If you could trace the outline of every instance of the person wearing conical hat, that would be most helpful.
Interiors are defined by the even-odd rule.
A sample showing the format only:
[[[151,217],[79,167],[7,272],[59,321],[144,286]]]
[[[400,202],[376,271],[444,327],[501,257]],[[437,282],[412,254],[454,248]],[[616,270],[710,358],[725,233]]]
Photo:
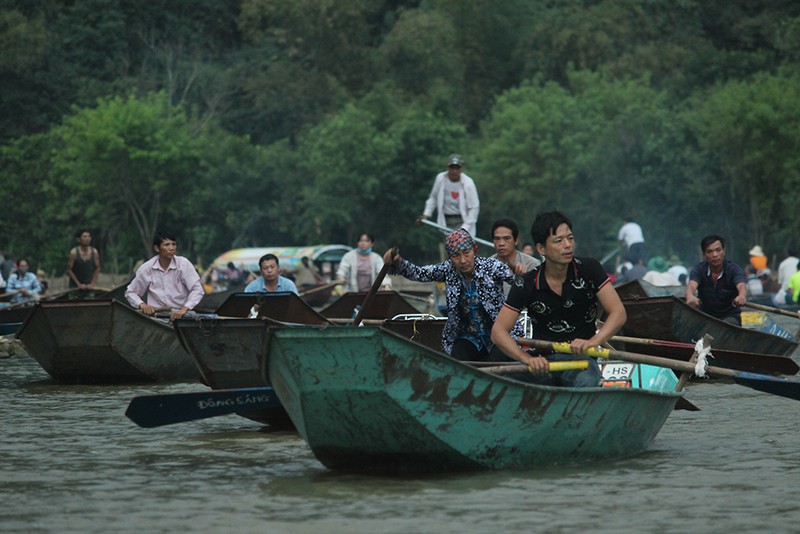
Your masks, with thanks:
[[[749,252],[750,258],[750,263],[756,271],[767,268],[767,258],[761,247],[759,245],[755,245]]]
[[[668,271],[681,285],[686,285],[688,278],[688,272],[687,268],[683,264],[678,255],[672,255],[668,261],[669,266]]]

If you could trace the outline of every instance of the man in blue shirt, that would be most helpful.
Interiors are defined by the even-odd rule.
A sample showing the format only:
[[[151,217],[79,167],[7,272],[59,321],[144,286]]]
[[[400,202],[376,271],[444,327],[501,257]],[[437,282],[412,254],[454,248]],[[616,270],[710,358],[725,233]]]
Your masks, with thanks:
[[[293,281],[280,275],[279,258],[273,254],[266,254],[259,259],[259,264],[261,276],[248,284],[244,290],[247,293],[286,292],[298,293],[296,286]]]
[[[724,239],[720,236],[712,234],[703,238],[701,242],[701,248],[705,261],[699,263],[693,267],[690,273],[686,293],[686,303],[698,307],[703,312],[730,323],[741,326],[741,306],[747,303],[746,278],[744,272],[741,267],[731,261],[726,259]]]
[[[11,302],[18,303],[38,300],[41,291],[41,287],[35,274],[29,271],[29,262],[25,259],[20,259],[17,264],[17,271],[10,276],[6,286],[6,292],[12,294]]]

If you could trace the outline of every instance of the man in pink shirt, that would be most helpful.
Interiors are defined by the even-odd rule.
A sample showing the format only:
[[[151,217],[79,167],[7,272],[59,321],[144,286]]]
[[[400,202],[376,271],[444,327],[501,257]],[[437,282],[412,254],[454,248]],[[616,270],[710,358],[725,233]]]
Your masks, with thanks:
[[[154,249],[157,255],[143,264],[137,271],[135,277],[126,290],[125,296],[131,306],[150,316],[161,310],[170,310],[170,320],[174,320],[182,317],[199,303],[204,294],[200,278],[191,262],[184,257],[176,256],[177,243],[174,236],[163,232],[156,234],[154,241]],[[147,293],[147,303],[142,298]]]

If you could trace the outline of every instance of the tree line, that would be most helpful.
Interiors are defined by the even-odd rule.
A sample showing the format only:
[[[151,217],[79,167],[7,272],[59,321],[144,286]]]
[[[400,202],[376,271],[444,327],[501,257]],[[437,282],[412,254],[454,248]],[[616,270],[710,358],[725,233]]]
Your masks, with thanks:
[[[559,208],[574,219],[580,253],[601,256],[613,249],[623,215],[631,215],[643,226],[650,252],[696,260],[701,236],[716,232],[728,238],[730,255],[742,262],[755,243],[779,260],[797,244],[800,153],[800,4],[785,1],[717,0],[488,1],[484,0],[159,0],[0,0],[0,185],[5,203],[0,213],[0,250],[58,274],[78,228],[91,228],[109,271],[124,272],[139,258],[150,256],[150,239],[156,229],[168,229],[179,236],[180,253],[205,263],[232,247],[354,242],[361,231],[374,233],[379,248],[398,243],[406,256],[422,261],[436,259],[439,234],[415,224],[436,173],[443,171],[448,153],[458,152],[466,158],[465,172],[476,180],[482,204],[477,234],[486,239],[493,219],[510,216],[521,224],[523,242],[536,212]]]

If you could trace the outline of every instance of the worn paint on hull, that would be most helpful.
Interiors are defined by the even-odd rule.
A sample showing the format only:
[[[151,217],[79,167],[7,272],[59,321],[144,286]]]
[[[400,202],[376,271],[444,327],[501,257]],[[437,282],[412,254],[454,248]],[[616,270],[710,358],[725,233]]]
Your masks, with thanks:
[[[645,450],[661,428],[681,394],[674,392],[674,376],[664,384],[665,391],[613,388],[574,389],[531,385],[487,374],[382,329],[368,328],[314,328],[276,329],[270,339],[269,379],[300,433],[321,462],[332,469],[434,471],[483,468],[498,469],[578,462],[599,458],[631,456]]]

